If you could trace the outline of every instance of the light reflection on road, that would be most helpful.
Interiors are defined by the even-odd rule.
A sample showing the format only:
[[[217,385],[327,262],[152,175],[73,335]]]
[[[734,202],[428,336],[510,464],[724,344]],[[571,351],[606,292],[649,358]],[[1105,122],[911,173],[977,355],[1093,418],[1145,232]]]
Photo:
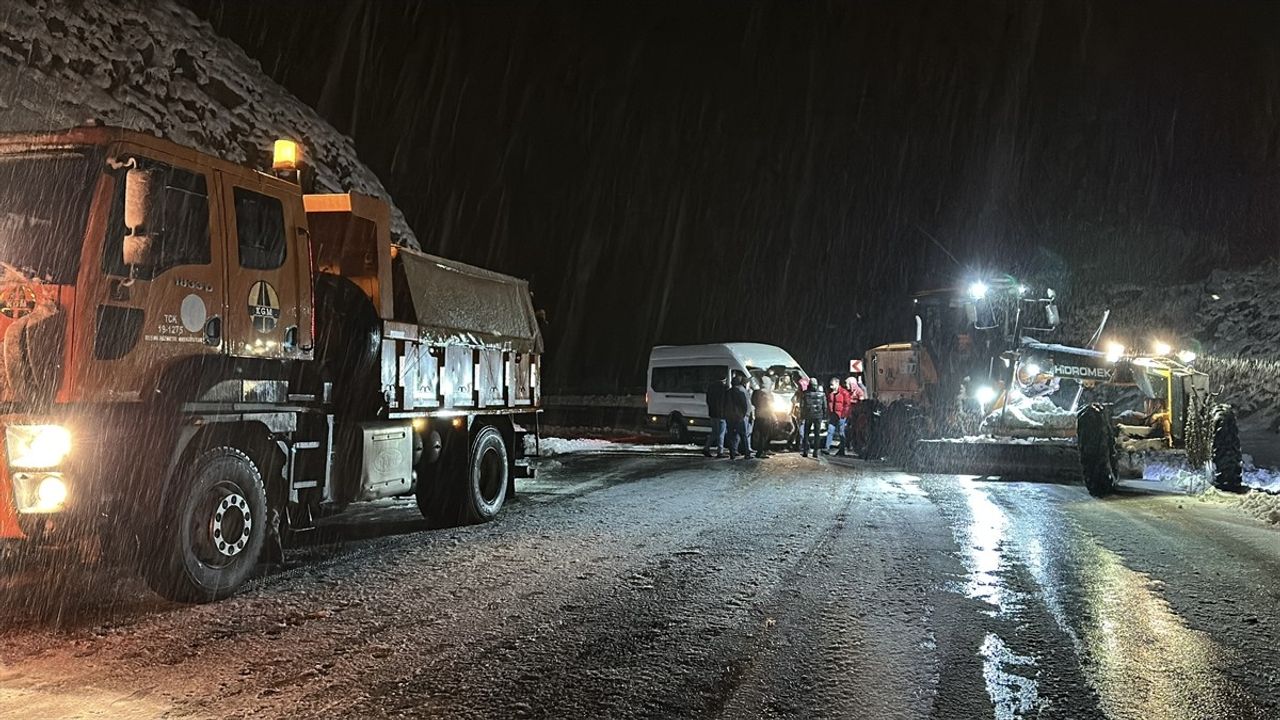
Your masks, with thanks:
[[[1127,568],[1120,557],[1090,539],[1091,551],[1083,565],[1081,581],[1084,614],[1079,631],[1087,669],[1091,669],[1103,710],[1113,718],[1244,718],[1264,716],[1243,690],[1218,670],[1224,666],[1224,650],[1207,634],[1187,627],[1183,620],[1155,590],[1151,578]]]
[[[963,594],[988,604],[993,619],[1023,622],[1022,611],[1034,602],[1048,612],[1067,639],[1106,716],[1114,718],[1264,718],[1247,693],[1222,673],[1228,651],[1203,632],[1191,628],[1167,603],[1150,577],[1127,567],[1123,558],[1080,529],[1059,507],[1049,505],[1023,487],[1007,511],[991,498],[1001,487],[966,475],[957,479],[968,515],[954,529],[967,573]],[[1045,706],[1033,680],[1036,654],[1018,646],[1018,638],[990,632],[979,651],[984,663],[984,674],[997,718],[1027,717]],[[1017,565],[1023,567],[1035,586],[1022,591],[1009,587],[1008,575]]]
[[[1005,514],[988,496],[985,490],[974,479],[966,477],[959,480],[972,519],[962,528],[962,560],[969,572],[964,592],[968,597],[984,601],[993,607],[993,614],[1004,617],[1016,612],[1020,597],[1002,582],[999,575],[1005,564],[1004,552],[1009,521]]]
[[[961,559],[967,571],[964,593],[967,597],[985,602],[993,608],[987,613],[999,619],[1008,619],[1016,615],[1023,604],[1022,595],[1008,587],[1002,580],[1002,574],[1007,568],[1006,549],[1012,545],[1009,535],[1010,521],[1004,511],[990,499],[985,488],[972,477],[961,477],[959,481],[970,517],[956,531],[961,550]],[[982,657],[984,682],[997,720],[1013,720],[1036,715],[1044,705],[1039,693],[1035,677],[1037,661],[1035,655],[1015,652],[996,632],[987,632],[978,653]]]

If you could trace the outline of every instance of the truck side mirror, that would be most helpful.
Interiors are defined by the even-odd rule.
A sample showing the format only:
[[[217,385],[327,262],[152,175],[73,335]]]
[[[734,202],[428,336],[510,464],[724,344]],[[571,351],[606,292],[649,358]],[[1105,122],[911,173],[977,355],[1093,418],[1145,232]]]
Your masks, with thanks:
[[[133,168],[126,171],[124,208],[125,224],[129,232],[124,238],[122,250],[124,264],[136,267],[153,267],[158,249],[154,232],[160,219],[159,208],[162,182],[153,171]]]
[[[1046,303],[1045,313],[1048,326],[1050,329],[1054,329],[1058,325],[1060,318],[1058,309],[1055,302]]]

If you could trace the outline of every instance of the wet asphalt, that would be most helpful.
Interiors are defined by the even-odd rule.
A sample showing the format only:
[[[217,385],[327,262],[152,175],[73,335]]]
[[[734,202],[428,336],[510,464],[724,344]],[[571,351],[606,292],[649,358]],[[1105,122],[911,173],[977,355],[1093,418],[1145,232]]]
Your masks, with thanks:
[[[1075,486],[945,475],[909,475],[879,464],[780,455],[765,461],[715,461],[678,449],[637,449],[553,458],[495,524],[426,532],[410,503],[384,503],[355,513],[291,550],[286,568],[270,570],[231,600],[201,607],[160,602],[120,569],[57,554],[7,568],[0,590],[0,717],[515,718],[1280,718],[1280,533],[1211,501],[1130,492],[1099,502]]]

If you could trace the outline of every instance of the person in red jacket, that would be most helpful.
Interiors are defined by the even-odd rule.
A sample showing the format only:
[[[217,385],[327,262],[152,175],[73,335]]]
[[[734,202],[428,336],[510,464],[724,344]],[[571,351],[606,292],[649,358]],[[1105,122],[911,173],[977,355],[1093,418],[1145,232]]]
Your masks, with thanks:
[[[840,447],[836,454],[842,456],[846,454],[846,438],[845,433],[852,406],[852,396],[848,389],[842,385],[839,378],[832,377],[827,395],[828,429],[826,441],[823,453],[829,455],[834,437],[838,433],[841,440]]]
[[[872,405],[864,403],[867,399],[866,389],[856,375],[849,375],[845,381],[845,387],[849,390],[852,403],[845,436],[848,443],[849,452],[862,456],[867,446],[871,415],[873,409]]]

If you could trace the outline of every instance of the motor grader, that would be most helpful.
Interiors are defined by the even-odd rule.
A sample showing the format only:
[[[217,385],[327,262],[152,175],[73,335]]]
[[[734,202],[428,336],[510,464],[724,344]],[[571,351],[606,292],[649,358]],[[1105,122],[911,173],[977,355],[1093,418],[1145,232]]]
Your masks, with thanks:
[[[877,346],[866,353],[867,389],[876,411],[870,453],[888,456],[917,469],[1011,476],[1068,475],[1082,477],[1090,493],[1098,497],[1113,491],[1121,475],[1141,474],[1144,463],[1155,462],[1211,469],[1214,486],[1233,491],[1241,486],[1241,452],[1235,416],[1231,406],[1218,402],[1208,375],[1194,368],[1194,355],[1157,342],[1152,354],[1134,354],[1115,343],[1101,344],[1109,312],[1083,348],[1038,340],[1055,332],[1058,321],[1055,293],[1048,289],[1036,296],[1027,285],[1008,278],[971,284],[965,291],[923,293],[915,298],[916,341]]]

